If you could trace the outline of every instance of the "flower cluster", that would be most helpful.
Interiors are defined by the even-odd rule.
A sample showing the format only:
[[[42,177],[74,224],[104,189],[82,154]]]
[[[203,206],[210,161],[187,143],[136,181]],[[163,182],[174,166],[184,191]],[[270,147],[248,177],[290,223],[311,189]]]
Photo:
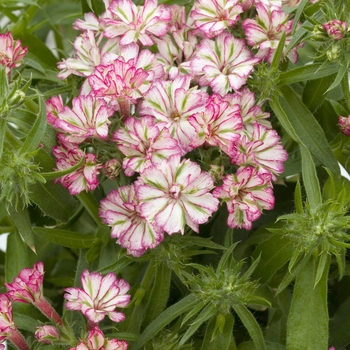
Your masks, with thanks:
[[[283,162],[288,158],[277,133],[267,119],[269,115],[256,103],[254,94],[247,86],[248,78],[258,64],[270,64],[282,34],[286,33],[286,46],[290,43],[293,21],[283,10],[281,1],[197,0],[186,19],[185,7],[160,5],[154,0],[146,0],[143,6],[137,6],[130,0],[105,1],[106,9],[98,18],[92,12],[75,21],[74,28],[82,31],[74,43],[75,55],[59,62],[59,77],[63,79],[72,74],[85,78],[78,96],[73,99],[72,107],[66,106],[60,96],[51,98],[47,103],[48,121],[58,132],[59,145],[53,148],[58,170],[68,170],[79,163],[80,167],[58,179],[73,194],[98,187],[100,168],[110,178],[115,179],[122,168],[126,176],[133,176],[135,180],[110,192],[101,202],[99,214],[103,222],[112,228],[112,237],[133,256],[140,256],[148,249],[156,247],[164,238],[164,234],[184,233],[186,225],[196,232],[217,210],[221,201],[227,203],[229,214],[227,224],[231,227],[251,229],[253,221],[260,217],[263,209],[272,210],[274,203],[272,184],[283,171]],[[294,63],[297,59],[297,47],[287,53]],[[244,32],[244,38],[234,30],[239,22]],[[153,53],[147,48],[155,43],[159,52]],[[221,174],[214,178],[212,169],[220,169]],[[220,155],[220,162],[214,159],[213,153]],[[254,18],[246,18],[248,13],[255,13]]]
[[[113,322],[120,322],[124,320],[124,314],[115,311],[115,307],[126,307],[129,303],[131,297],[127,293],[130,287],[128,283],[122,279],[118,280],[114,274],[110,273],[104,276],[96,272],[89,273],[86,269],[82,274],[81,281],[84,289],[68,287],[64,296],[67,300],[65,307],[70,310],[79,310],[87,317],[91,324],[91,329],[86,337],[79,342],[76,347],[70,347],[71,350],[126,350],[128,346],[127,342],[115,339],[111,340],[107,339],[97,325],[107,314]],[[12,312],[12,301],[34,304],[54,325],[38,326],[35,332],[35,337],[40,343],[51,344],[57,340],[64,341],[62,338],[68,339],[68,344],[72,345],[77,343],[76,339],[68,329],[52,306],[48,303],[43,294],[43,288],[44,266],[42,262],[38,262],[32,268],[24,268],[12,283],[4,283],[9,293],[0,295],[0,342],[8,340],[21,350],[30,350],[23,336],[18,330],[14,322]]]

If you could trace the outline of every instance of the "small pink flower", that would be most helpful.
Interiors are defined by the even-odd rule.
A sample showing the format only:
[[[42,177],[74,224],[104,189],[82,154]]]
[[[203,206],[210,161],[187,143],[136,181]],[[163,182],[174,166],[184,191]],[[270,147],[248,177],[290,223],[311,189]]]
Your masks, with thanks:
[[[91,137],[102,139],[105,139],[108,135],[109,117],[113,116],[114,110],[109,108],[104,100],[100,98],[96,98],[90,94],[85,96],[81,95],[73,99],[72,108],[66,107],[62,108],[61,104],[62,100],[58,101],[57,97],[54,97],[47,101],[48,109],[48,122],[59,132],[65,134],[65,139],[70,142],[80,143]]]
[[[344,36],[347,30],[346,26],[346,22],[343,22],[339,20],[335,19],[334,19],[322,25],[323,29],[325,30],[329,37],[330,37],[336,40],[341,40]]]
[[[338,119],[338,123],[339,129],[344,135],[349,136],[350,136],[350,115],[347,117],[339,116]]]
[[[240,166],[246,166],[250,165],[263,170],[263,173],[267,171],[277,175],[283,173],[284,169],[283,163],[287,160],[288,154],[284,149],[280,141],[280,138],[276,131],[272,129],[267,129],[258,123],[254,124],[252,133],[246,132],[242,132],[240,137],[233,146],[230,153],[231,159],[232,162]],[[273,180],[277,179],[273,174]]]
[[[29,48],[21,46],[21,40],[14,40],[11,32],[4,34],[0,34],[0,65],[6,67],[6,72],[9,73],[12,68],[18,67],[22,64],[24,56],[25,56]]]
[[[134,184],[131,185],[119,187],[118,190],[114,190],[109,193],[105,199],[100,202],[101,207],[99,213],[99,215],[104,223],[112,227],[111,238],[118,238],[117,243],[128,250],[128,253],[134,256],[141,256],[148,249],[155,248],[164,238],[163,230],[152,224],[141,215],[140,211],[139,202],[135,192]]]
[[[127,341],[121,341],[116,339],[110,340],[104,337],[103,332],[96,326],[91,330],[90,330],[88,335],[88,339],[82,341],[75,347],[68,350],[127,350],[128,346]]]
[[[193,149],[189,145],[196,133],[188,121],[188,117],[205,109],[205,106],[208,99],[208,94],[196,88],[190,88],[191,75],[179,76],[172,81],[156,81],[144,96],[144,100],[139,111],[141,116],[149,116],[153,117],[160,122],[165,122],[165,126],[169,129],[170,133],[178,142],[184,154]]]
[[[170,24],[171,16],[170,10],[166,6],[157,4],[157,0],[147,0],[144,2],[144,6],[137,6],[130,0],[113,0],[108,8],[112,17],[101,19],[105,27],[104,35],[109,38],[121,37],[120,42],[121,45],[126,45],[133,42],[137,43],[139,41],[145,46],[149,46],[154,45],[153,36],[161,37],[167,33]]]
[[[76,144],[71,144],[66,142],[58,146],[53,147],[52,151],[56,159],[57,170],[65,170],[70,168],[78,163],[84,156],[85,159],[82,165],[74,171],[55,180],[55,182],[60,182],[63,186],[67,188],[72,195],[78,194],[83,191],[93,190],[97,188],[98,184],[98,179],[99,169],[103,166],[96,163],[96,156],[93,154],[86,154],[81,150],[80,150]]]
[[[14,323],[13,319],[12,308],[12,302],[7,294],[0,294],[0,342],[7,340],[11,341],[18,349],[23,350],[30,350],[26,342],[21,333],[18,332],[17,328]]]
[[[119,150],[126,156],[123,161],[123,168],[127,176],[132,176],[135,171],[141,173],[144,169],[153,164],[161,162],[163,159],[167,159],[172,155],[180,155],[182,151],[177,142],[170,134],[169,130],[165,127],[164,123],[155,123],[155,119],[151,117],[142,117],[138,119],[131,117],[124,122],[124,127],[116,131],[113,136],[113,140],[117,142]]]
[[[46,344],[51,344],[53,340],[56,340],[60,338],[60,334],[55,326],[47,325],[43,325],[45,326],[41,326],[37,327],[34,335],[39,342]]]
[[[257,14],[256,19],[251,19],[249,18],[243,21],[242,25],[249,45],[259,49],[259,50],[256,56],[267,61],[267,62],[271,63],[275,52],[277,48],[283,33],[286,33],[285,48],[289,44],[292,38],[291,32],[292,30],[293,20],[288,21],[288,17],[280,7],[268,7],[259,2],[256,6]],[[293,63],[296,63],[298,58],[297,49],[296,47],[289,52],[288,56]]]
[[[41,300],[43,297],[43,288],[44,266],[42,262],[37,262],[32,269],[28,268],[22,269],[19,274],[12,283],[4,283],[12,300],[25,303],[34,303]]]
[[[239,14],[243,12],[242,4],[239,4],[239,0],[197,0],[194,4],[194,6],[189,16],[194,20],[194,24],[196,28],[204,32],[208,38],[212,38],[218,35],[222,32],[229,27],[233,26],[239,19]]]
[[[97,323],[103,320],[106,315],[114,322],[120,322],[124,320],[125,316],[124,314],[115,310],[115,307],[124,308],[130,303],[130,295],[126,294],[130,288],[129,284],[123,279],[118,280],[114,273],[110,272],[104,277],[99,273],[95,272],[89,273],[89,270],[84,270],[81,276],[81,280],[83,289],[79,288],[66,288],[65,291],[64,297],[67,301],[66,308],[70,310],[76,310],[80,311],[92,322]]]
[[[179,156],[173,156],[159,164],[156,164],[144,170],[135,185],[140,204],[141,214],[169,234],[179,232],[184,233],[184,229],[186,224],[192,228],[195,232],[199,232],[198,225],[207,222],[209,217],[218,209],[218,200],[211,195],[210,191],[214,186],[213,179],[208,173],[201,171],[199,165],[195,163],[185,159],[181,161]]]
[[[217,94],[211,95],[211,97],[204,111],[196,114],[188,118],[189,123],[194,127],[196,134],[190,145],[193,147],[198,147],[206,143],[213,146],[218,146],[227,153],[230,148],[232,148],[234,142],[240,137],[239,133],[242,127],[242,119],[240,113],[240,106],[237,104],[231,106]]]
[[[200,86],[210,86],[214,92],[223,96],[231,89],[238,90],[247,81],[248,77],[252,71],[255,64],[259,62],[258,58],[253,57],[252,53],[245,45],[244,40],[234,38],[233,35],[227,32],[223,32],[213,40],[207,39],[203,40],[200,45],[195,56],[191,61],[191,65],[192,73],[198,77]]]
[[[250,166],[239,168],[236,174],[228,175],[224,178],[222,186],[215,188],[213,194],[216,198],[220,198],[227,203],[228,213],[227,225],[232,228],[244,228],[248,230],[252,228],[252,222],[259,218],[263,209],[270,210],[274,208],[274,197],[271,183],[272,177],[271,173],[258,173],[257,170]]]

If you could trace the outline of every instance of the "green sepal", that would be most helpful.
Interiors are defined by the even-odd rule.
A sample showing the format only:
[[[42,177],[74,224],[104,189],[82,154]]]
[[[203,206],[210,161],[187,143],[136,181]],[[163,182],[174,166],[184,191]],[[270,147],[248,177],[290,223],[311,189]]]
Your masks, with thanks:
[[[294,199],[295,207],[297,214],[301,214],[300,215],[304,214],[304,211],[302,197],[300,181],[298,181],[296,185],[294,195]]]
[[[62,246],[74,249],[80,249],[89,248],[95,245],[98,240],[94,235],[81,234],[74,231],[70,231],[61,229],[57,229],[41,227],[35,227],[34,232],[46,240],[52,243]]]

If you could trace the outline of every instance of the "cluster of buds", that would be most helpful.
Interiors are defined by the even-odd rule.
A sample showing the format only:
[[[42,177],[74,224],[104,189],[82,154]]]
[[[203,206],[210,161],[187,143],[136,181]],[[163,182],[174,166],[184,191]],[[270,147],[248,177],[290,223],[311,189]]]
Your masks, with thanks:
[[[139,176],[134,182],[111,192],[101,201],[100,216],[104,223],[112,227],[112,237],[132,255],[139,256],[162,241],[165,234],[183,233],[186,225],[196,232],[217,210],[221,201],[227,203],[229,214],[227,224],[231,227],[251,229],[253,222],[261,216],[263,209],[271,210],[274,206],[273,183],[284,170],[283,163],[288,158],[278,135],[268,120],[269,116],[255,100],[254,94],[247,86],[248,78],[257,65],[271,63],[281,37],[286,34],[285,48],[290,43],[293,20],[282,10],[282,1],[227,1],[197,0],[186,19],[185,7],[158,5],[156,0],[146,0],[143,6],[137,6],[130,0],[105,0],[106,11],[98,17],[91,13],[75,21],[74,28],[82,32],[74,42],[75,56],[61,61],[58,66],[61,70],[58,76],[63,80],[72,74],[85,78],[79,96],[75,97],[71,107],[67,106],[59,95],[47,101],[48,121],[57,131],[59,145],[53,149],[59,171],[81,163],[79,169],[56,180],[74,194],[98,188],[100,169],[104,169],[107,176],[115,179],[122,168],[126,176]],[[245,33],[245,40],[235,35],[235,27],[239,22]],[[288,52],[288,57],[295,63],[298,57],[296,47]],[[213,166],[222,169],[221,175],[214,179],[210,172]],[[153,53],[147,48],[156,43],[158,53]],[[226,173],[224,166],[237,169],[236,173]],[[247,12],[255,13],[255,17],[242,20]],[[220,155],[220,161],[212,159],[214,153]],[[192,160],[197,158],[202,167]]]
[[[103,277],[101,274],[94,272],[90,274],[87,270],[83,272],[81,280],[83,288],[67,288],[65,296],[67,302],[65,307],[70,310],[79,310],[87,317],[89,330],[79,342],[72,331],[68,329],[56,311],[46,299],[43,294],[43,288],[44,266],[42,262],[37,262],[32,269],[26,268],[22,270],[12,283],[5,283],[8,293],[0,295],[0,341],[8,340],[20,350],[29,350],[29,346],[23,336],[18,330],[14,322],[12,312],[12,302],[21,302],[31,304],[38,308],[53,324],[36,327],[35,338],[40,342],[46,344],[60,343],[70,345],[70,350],[100,350],[104,349],[117,350],[126,350],[128,346],[127,341],[113,340],[108,340],[98,326],[98,322],[102,321],[107,314],[113,322],[120,322],[124,320],[124,314],[115,310],[116,307],[123,308],[129,304],[130,297],[127,293],[130,287],[128,283],[122,279],[118,280],[112,272]]]

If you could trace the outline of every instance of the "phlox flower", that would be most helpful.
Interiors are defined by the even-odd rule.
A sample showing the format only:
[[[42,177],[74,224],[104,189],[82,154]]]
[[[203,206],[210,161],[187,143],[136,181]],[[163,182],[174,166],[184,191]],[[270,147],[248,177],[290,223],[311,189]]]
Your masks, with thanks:
[[[119,39],[110,39],[104,42],[104,43],[100,49],[100,42],[97,42],[93,31],[88,30],[76,38],[73,45],[75,50],[75,57],[64,59],[58,63],[58,68],[62,70],[56,75],[61,79],[65,79],[71,74],[84,77],[90,76],[94,71],[96,66],[100,65],[104,57],[108,53],[116,53],[119,49]]]
[[[322,25],[323,29],[325,30],[329,37],[330,37],[336,40],[341,40],[344,36],[347,30],[346,22],[343,22],[339,20],[335,19],[334,19]]]
[[[8,295],[6,294],[0,294],[0,342],[3,342],[9,335],[17,330],[17,328],[14,323],[13,319],[12,310],[12,303]]]
[[[22,64],[24,57],[28,51],[28,47],[21,47],[21,40],[14,40],[11,32],[4,34],[0,34],[0,65],[6,67],[6,72],[9,73],[12,68],[18,67]]]
[[[194,58],[191,61],[191,69],[193,74],[199,78],[199,84],[202,86],[210,86],[214,92],[223,96],[231,89],[238,90],[245,83],[253,69],[254,64],[259,62],[258,58],[252,57],[252,53],[245,45],[244,40],[234,38],[233,35],[227,32],[223,32],[213,40],[208,39],[204,39],[201,43]]]
[[[190,143],[195,135],[195,131],[188,121],[188,117],[205,109],[208,98],[208,94],[196,88],[190,88],[191,76],[186,75],[177,77],[172,81],[156,81],[144,96],[144,100],[141,105],[139,114],[142,116],[151,116],[160,122],[165,122],[165,125],[169,130],[171,134],[178,142],[184,154],[191,150]]]
[[[36,328],[35,334],[34,334],[36,339],[40,342],[46,344],[51,344],[53,340],[56,340],[60,338],[60,335],[56,327],[51,325],[43,325],[45,326],[40,326]]]
[[[86,154],[81,150],[79,149],[77,145],[66,142],[61,137],[61,144],[53,147],[52,151],[56,159],[57,170],[65,170],[69,169],[80,162],[83,157],[85,157],[85,159],[80,167],[74,171],[55,180],[55,182],[59,182],[68,189],[71,195],[76,195],[83,191],[93,190],[97,188],[98,184],[98,178],[99,170],[102,166],[96,163],[96,156],[93,154]]]
[[[93,13],[92,12],[88,13],[84,13],[84,20],[80,19],[76,19],[74,23],[73,24],[73,29],[84,31],[89,31],[87,30],[94,31],[96,35],[96,33],[102,33],[104,29],[100,22],[99,18]]]
[[[206,143],[213,146],[218,146],[227,153],[235,141],[240,137],[239,132],[242,127],[242,119],[240,113],[240,107],[238,104],[234,105],[230,105],[218,95],[214,94],[210,98],[205,110],[189,117],[188,120],[196,132],[196,136],[192,140],[190,145],[195,148],[200,146]]]
[[[127,249],[128,253],[134,256],[140,256],[148,249],[156,247],[162,241],[164,237],[162,229],[150,223],[140,212],[139,201],[136,195],[134,184],[128,186],[123,186],[110,192],[105,199],[100,202],[100,206],[99,215],[104,223],[112,227],[111,238],[118,238],[117,243]]]
[[[117,100],[122,111],[122,109],[119,100],[134,104],[138,98],[142,96],[144,92],[148,90],[149,86],[145,82],[149,74],[144,69],[135,67],[135,60],[131,59],[127,61],[122,57],[118,57],[113,63],[106,65],[101,65],[97,66],[94,73],[88,79],[89,84],[91,87],[94,94],[98,97]]]
[[[144,6],[137,6],[130,0],[113,0],[108,8],[111,14],[111,18],[103,18],[102,21],[105,26],[104,35],[108,38],[120,37],[120,45],[126,45],[133,42],[137,43],[139,41],[146,46],[150,46],[154,44],[153,36],[161,37],[167,33],[170,24],[171,16],[170,11],[165,5],[158,5],[157,0],[145,0]]]
[[[292,38],[291,32],[292,30],[293,20],[288,21],[288,17],[280,7],[267,7],[261,3],[256,4],[257,15],[256,19],[245,19],[242,24],[247,40],[248,44],[254,48],[258,48],[259,50],[256,56],[267,61],[267,62],[271,63],[275,52],[277,48],[283,33],[286,33],[285,48],[289,44]],[[289,52],[288,56],[295,65],[298,59],[297,48],[294,48]]]
[[[139,173],[152,164],[161,162],[162,159],[167,159],[173,155],[181,155],[182,151],[177,142],[170,134],[169,130],[165,127],[165,123],[155,123],[155,119],[152,117],[142,117],[138,119],[131,117],[125,121],[124,126],[115,132],[112,139],[117,142],[119,150],[126,156],[123,160],[123,168],[127,176],[132,176],[135,171]]]
[[[232,105],[238,104],[240,107],[240,111],[243,122],[242,127],[243,130],[247,130],[252,133],[254,123],[258,123],[264,126],[269,129],[272,128],[271,122],[265,119],[270,118],[270,114],[266,112],[263,112],[260,106],[255,104],[255,98],[254,93],[250,91],[247,87],[245,87],[238,91],[233,94],[228,94],[224,96],[224,99]]]
[[[103,332],[96,326],[91,330],[89,332],[87,340],[83,340],[75,347],[68,350],[127,350],[128,346],[127,341],[122,341],[115,339],[110,340],[104,337]]]
[[[255,1],[255,5],[261,4],[265,6],[267,8],[272,8],[277,9],[282,7],[282,2],[285,0],[253,0]],[[286,1],[291,1],[292,0],[289,0]]]
[[[198,233],[199,224],[207,222],[209,217],[218,209],[218,200],[209,192],[214,186],[212,177],[207,172],[202,172],[199,165],[187,159],[180,161],[180,156],[173,156],[168,159],[149,167],[142,172],[135,185],[138,197],[140,201],[140,210],[142,215],[169,234],[179,232],[184,233],[184,229],[186,224]]]
[[[344,135],[349,136],[350,136],[350,115],[346,117],[340,116],[338,118],[338,123],[339,129]]]
[[[232,228],[244,228],[248,230],[252,228],[252,222],[259,218],[263,209],[270,210],[274,208],[274,197],[271,183],[272,175],[269,173],[260,173],[251,166],[239,168],[235,174],[227,175],[223,180],[222,186],[215,188],[213,194],[216,198],[220,198],[227,203],[228,213],[227,225]]]
[[[99,273],[95,272],[89,273],[89,270],[84,270],[81,276],[82,289],[74,287],[66,288],[65,291],[64,297],[67,301],[66,306],[67,310],[75,310],[80,311],[92,322],[97,323],[103,320],[106,315],[114,322],[120,322],[125,319],[125,315],[119,311],[115,311],[116,307],[120,308],[124,308],[130,303],[130,295],[126,293],[130,290],[130,285],[123,279],[117,279],[114,273],[110,272],[104,277]]]
[[[62,108],[61,99],[56,97],[51,98],[47,101],[48,111],[47,115],[48,121],[57,131],[64,134],[67,141],[76,143],[80,143],[91,137],[102,139],[105,139],[108,135],[109,117],[113,116],[114,110],[108,107],[105,101],[101,98],[96,98],[90,94],[91,95],[81,95],[73,99],[72,104],[72,108],[66,107]]]
[[[44,266],[42,262],[37,262],[32,269],[28,268],[22,269],[19,274],[12,283],[5,283],[9,295],[13,301],[17,301],[27,303],[34,303],[41,300],[43,297],[43,288]]]
[[[230,153],[231,159],[232,162],[240,166],[246,166],[250,165],[263,170],[263,173],[267,171],[277,175],[283,173],[284,169],[283,163],[287,160],[288,154],[284,149],[280,141],[280,137],[274,129],[268,129],[258,123],[254,124],[252,133],[246,132],[242,132],[240,137],[233,146]],[[277,179],[273,174],[273,180]]]
[[[242,6],[239,0],[196,0],[196,1],[192,10],[190,13],[190,17],[194,20],[194,24],[196,28],[204,32],[204,33],[208,38],[212,38],[218,35],[222,32],[229,27],[233,26],[239,19],[239,14],[243,12]]]

